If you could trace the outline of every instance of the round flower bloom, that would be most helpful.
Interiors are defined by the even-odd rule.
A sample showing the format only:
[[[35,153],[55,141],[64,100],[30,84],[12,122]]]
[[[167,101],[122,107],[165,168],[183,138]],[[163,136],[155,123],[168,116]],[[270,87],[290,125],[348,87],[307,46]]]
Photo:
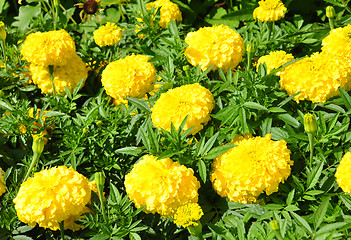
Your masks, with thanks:
[[[273,22],[279,20],[285,16],[285,12],[288,10],[280,0],[262,0],[257,3],[259,3],[259,7],[255,8],[253,14],[254,19],[258,19],[259,21],[266,22]]]
[[[291,54],[289,54],[284,51],[280,50],[281,51],[273,51],[266,55],[259,58],[257,64],[257,71],[260,64],[264,64],[265,63],[267,67],[267,74],[268,74],[274,69],[278,68],[288,62],[294,59],[293,55]]]
[[[339,165],[336,170],[336,175],[335,173],[336,180],[341,189],[346,193],[351,193],[351,180],[350,176],[351,164],[351,152],[347,152],[342,158]]]
[[[347,25],[347,26],[334,29],[330,31],[329,35],[322,40],[322,52],[325,53],[329,54],[333,56],[338,56],[350,58],[351,50],[351,41],[350,37],[351,33],[351,25]]]
[[[339,95],[338,87],[341,87],[348,91],[351,89],[351,69],[349,63],[338,58],[334,58],[329,54],[325,54],[316,52],[309,57],[299,60],[288,65],[277,73],[280,77],[280,85],[282,89],[286,90],[289,96],[299,92],[301,93],[294,97],[294,100],[298,102],[301,100],[309,100],[315,103],[322,103],[332,97]]]
[[[162,28],[166,28],[167,24],[173,19],[176,22],[181,22],[182,20],[182,16],[177,4],[174,3],[169,0],[156,0],[158,1],[151,2],[146,4],[146,6],[147,10],[151,10],[154,6],[156,12],[159,7],[160,9],[160,19],[159,24]]]
[[[185,228],[189,226],[198,226],[199,224],[198,222],[203,215],[203,212],[201,208],[198,203],[189,203],[187,204],[182,206],[178,208],[174,216],[174,223],[178,225],[180,225]]]
[[[0,197],[4,192],[5,194],[6,189],[4,179],[4,172],[0,167],[0,176],[1,174],[0,183]]]
[[[215,102],[212,94],[207,88],[202,87],[199,83],[184,85],[180,87],[168,90],[166,93],[162,93],[160,97],[152,108],[151,118],[155,127],[164,129],[170,131],[172,122],[177,130],[187,115],[188,118],[183,130],[186,130],[192,127],[195,127],[190,133],[194,135],[198,132],[203,129],[203,125],[207,124],[210,119],[210,113],[214,107]]]
[[[116,44],[121,40],[122,36],[122,29],[117,26],[113,23],[107,22],[107,24],[94,31],[93,36],[96,44],[101,47],[106,46],[112,46]]]
[[[156,70],[153,63],[149,62],[149,57],[142,55],[136,55],[132,54],[134,55],[128,56],[124,59],[122,59],[109,63],[102,73],[101,82],[106,91],[106,93],[117,101],[116,104],[123,102],[126,97],[143,98],[145,94],[153,89],[153,83],[157,81],[156,74]]]
[[[224,72],[228,72],[229,68],[234,69],[240,62],[245,50],[245,46],[242,37],[236,32],[229,27],[224,25],[217,25],[219,26],[205,27],[201,28],[197,31],[188,33],[184,41],[188,44],[188,46],[185,51],[185,55],[189,63],[195,66],[200,65],[201,69],[205,70],[212,65],[214,65],[211,70],[215,70],[221,67]]]
[[[284,182],[289,177],[291,170],[290,165],[294,164],[290,159],[290,151],[287,147],[284,140],[276,141],[271,140],[271,135],[267,134],[264,138],[260,137],[250,137],[248,136],[236,138],[231,142],[237,146],[229,150],[225,153],[215,159],[212,165],[213,171],[211,172],[210,179],[214,188],[219,195],[223,197],[227,197],[231,201],[241,203],[252,203],[256,202],[259,195],[265,191],[268,196],[272,193],[278,191],[278,186],[280,182]]]
[[[83,78],[85,83],[85,81],[88,75],[88,71],[85,64],[80,57],[76,54],[70,56],[68,64],[61,66],[53,66],[53,81],[55,88],[55,92],[58,94],[65,94],[65,86],[72,93],[74,88]],[[41,65],[31,64],[30,69],[31,74],[33,83],[37,85],[41,90],[42,94],[52,94],[53,92],[52,83],[50,78],[50,74],[49,67]],[[85,84],[83,83],[82,86]]]
[[[137,208],[145,206],[144,211],[147,213],[158,213],[162,216],[168,218],[173,216],[178,207],[188,203],[193,203],[198,201],[198,190],[200,187],[200,183],[194,175],[193,170],[173,161],[169,158],[157,160],[157,157],[150,155],[145,155],[140,161],[136,163],[130,173],[125,176],[125,185],[126,191],[129,197],[134,203]]]
[[[33,227],[37,224],[41,227],[48,228],[55,230],[59,230],[59,223],[67,219],[71,216],[78,215],[84,210],[85,206],[91,199],[91,190],[89,186],[89,182],[87,178],[77,172],[72,168],[68,168],[64,166],[58,166],[60,167],[55,167],[35,173],[33,177],[28,178],[28,180],[22,183],[14,202],[18,217],[23,222]]]
[[[63,29],[57,31],[39,32],[29,34],[21,47],[21,52],[25,60],[37,65],[49,66],[48,65],[62,66],[68,63],[70,64],[71,57],[76,54],[76,49],[75,44],[73,40],[69,34]]]

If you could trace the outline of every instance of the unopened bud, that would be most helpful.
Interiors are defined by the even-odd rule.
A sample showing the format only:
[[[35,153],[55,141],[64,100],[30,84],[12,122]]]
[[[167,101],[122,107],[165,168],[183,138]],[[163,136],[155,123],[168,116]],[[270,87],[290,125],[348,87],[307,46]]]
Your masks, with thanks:
[[[102,172],[96,172],[95,175],[95,182],[97,186],[97,187],[102,186],[104,186],[105,182],[105,178]]]
[[[38,154],[40,157],[40,155],[43,151],[44,147],[44,141],[45,143],[43,133],[39,133],[41,134],[36,134],[32,136],[33,138],[33,142],[32,149],[34,154]]]
[[[88,127],[84,127],[83,130],[83,134],[84,134],[89,131]]]
[[[313,114],[305,114],[304,117],[304,127],[307,134],[312,134],[316,133],[317,129],[317,123],[315,118]]]
[[[5,41],[6,39],[6,33],[5,26],[4,22],[0,21],[0,40]]]
[[[327,6],[326,9],[326,16],[329,18],[335,18],[336,15],[335,10],[333,6]]]
[[[271,220],[269,224],[270,224],[270,228],[271,227],[273,231],[279,231],[280,227],[279,225],[279,221],[277,220]]]
[[[250,41],[247,43],[246,50],[248,53],[254,53],[255,52],[255,48],[254,44]]]

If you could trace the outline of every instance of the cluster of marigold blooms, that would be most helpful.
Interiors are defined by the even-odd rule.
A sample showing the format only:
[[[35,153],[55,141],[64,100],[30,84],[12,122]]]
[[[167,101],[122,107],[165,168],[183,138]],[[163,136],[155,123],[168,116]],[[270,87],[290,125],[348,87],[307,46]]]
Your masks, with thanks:
[[[210,180],[215,191],[221,196],[238,203],[262,203],[258,198],[261,193],[269,195],[278,190],[278,185],[286,180],[290,174],[293,162],[290,158],[290,152],[284,140],[272,141],[270,133],[263,137],[246,134],[234,138],[231,143],[237,146],[213,160]],[[125,190],[137,208],[145,206],[144,211],[148,213],[157,213],[166,218],[174,219],[175,223],[184,227],[201,226],[199,219],[204,214],[198,202],[198,190],[201,186],[192,169],[178,163],[169,158],[161,159],[151,155],[144,155],[125,177]],[[60,166],[40,171],[23,183],[14,202],[19,219],[31,226],[37,225],[55,230],[59,228],[59,223],[64,222],[65,229],[77,230],[83,227],[73,222],[89,210],[86,205],[91,200],[91,190],[95,188],[86,178],[71,168]],[[41,88],[43,93],[53,93],[48,66],[54,66],[53,73],[56,92],[63,93],[65,85],[70,91],[86,74],[78,60],[73,43],[67,32],[61,30],[44,33],[35,33],[28,36],[21,49],[23,56],[30,62],[33,82]],[[151,119],[156,128],[170,131],[172,123],[177,130],[186,116],[188,118],[183,130],[193,128],[189,134],[196,135],[210,120],[210,114],[214,107],[215,101],[211,91],[197,83],[180,86],[161,93],[152,108]],[[225,72],[235,68],[240,62],[245,50],[243,40],[240,35],[226,25],[209,26],[187,34],[185,41],[189,46],[185,49],[185,55],[190,64],[214,71],[220,68]],[[341,54],[346,52],[348,39],[344,39],[348,32],[349,27],[333,30],[330,35],[323,40],[323,53],[315,54],[298,64],[292,64],[280,71],[281,85],[291,94],[302,75],[304,85],[297,91],[302,91],[317,86],[311,96],[326,94],[320,88],[326,89],[327,84],[335,85],[336,77],[342,74],[340,67],[325,65],[328,61],[320,56],[328,54],[334,55],[340,60],[349,61],[348,57]],[[146,93],[150,93],[157,78],[157,71],[148,56],[134,54],[108,64],[102,73],[101,82],[107,94],[113,98],[115,104],[126,103],[126,97],[143,98]],[[121,38],[120,29],[114,24],[108,24],[94,33],[94,39],[99,46],[117,44]],[[351,192],[351,180],[346,177],[350,169],[351,153],[346,153],[342,160],[336,174],[337,181],[344,192]],[[279,53],[262,59],[258,62],[265,62],[269,71],[289,61],[291,57]],[[274,0],[260,1],[260,7],[267,7],[268,3],[281,2]],[[281,14],[281,5],[277,4],[280,12],[272,17],[275,22]],[[309,73],[304,73],[303,64],[309,64]],[[260,11],[256,12],[256,17],[270,15]],[[312,73],[314,68],[323,64],[324,68]],[[0,192],[4,192],[5,186],[2,179]],[[318,79],[313,81],[308,74]],[[70,72],[73,68],[77,68],[74,73]]]

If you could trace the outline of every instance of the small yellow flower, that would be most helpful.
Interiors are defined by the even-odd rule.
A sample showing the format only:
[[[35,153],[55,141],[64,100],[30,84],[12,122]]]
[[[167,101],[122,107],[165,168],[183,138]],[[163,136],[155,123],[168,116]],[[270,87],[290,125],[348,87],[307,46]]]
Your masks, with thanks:
[[[217,25],[219,26],[205,27],[201,28],[197,31],[188,33],[184,41],[188,44],[188,46],[185,51],[185,55],[189,63],[194,66],[200,65],[201,69],[205,70],[211,66],[214,65],[211,70],[213,71],[220,68],[226,73],[231,67],[232,71],[240,62],[245,51],[245,46],[242,37],[236,32],[229,27],[224,25]]]
[[[136,207],[139,208],[145,206],[144,211],[147,213],[159,213],[161,216],[171,218],[179,207],[188,203],[196,203],[198,200],[198,190],[200,187],[200,183],[194,175],[194,173],[192,169],[173,161],[169,158],[158,160],[157,157],[150,155],[144,155],[140,161],[136,163],[130,173],[126,174],[124,184],[128,195],[131,201],[133,201]]]
[[[122,29],[117,26],[113,23],[107,22],[107,24],[94,31],[93,36],[96,44],[101,47],[106,46],[112,46],[116,44],[121,40],[122,36]]]
[[[257,66],[257,71],[260,64],[264,64],[265,63],[267,67],[267,74],[268,74],[274,69],[278,68],[288,62],[294,59],[294,56],[291,54],[289,54],[284,51],[280,50],[281,51],[275,51],[271,52],[267,55],[263,56],[258,59]]]
[[[350,194],[351,192],[351,179],[350,175],[351,171],[351,152],[347,152],[342,158],[339,165],[336,170],[336,175],[335,173],[336,180],[340,188],[346,193]]]
[[[0,167],[0,176],[1,174],[0,181],[0,197],[4,192],[5,194],[6,190],[4,178],[4,172]]]
[[[192,225],[193,226],[198,226],[200,218],[203,216],[203,212],[199,204],[197,203],[189,203],[187,204],[182,206],[178,208],[174,216],[174,222],[175,224],[180,225],[185,228]]]
[[[237,146],[229,150],[225,153],[215,159],[212,165],[212,169],[210,179],[215,190],[220,196],[227,197],[231,201],[241,203],[253,203],[257,202],[257,197],[264,192],[269,195],[278,190],[278,185],[286,180],[290,174],[293,163],[290,159],[290,151],[287,147],[286,142],[282,140],[276,141],[271,140],[271,135],[267,134],[264,138],[260,137],[251,137],[247,135],[243,137],[236,138],[232,143]]]
[[[259,3],[259,7],[255,8],[253,13],[253,17],[263,22],[273,22],[279,20],[285,16],[285,12],[288,10],[280,0],[262,0],[257,3]]]

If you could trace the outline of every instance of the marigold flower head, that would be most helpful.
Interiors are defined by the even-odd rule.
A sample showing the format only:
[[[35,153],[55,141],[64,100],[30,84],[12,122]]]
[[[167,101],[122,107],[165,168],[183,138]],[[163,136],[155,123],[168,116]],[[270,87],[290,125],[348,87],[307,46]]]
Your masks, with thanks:
[[[188,46],[185,51],[185,55],[189,63],[195,66],[200,65],[201,69],[205,70],[212,65],[214,65],[211,70],[215,70],[221,67],[225,73],[230,69],[228,68],[234,69],[240,62],[245,51],[245,46],[242,37],[236,32],[229,27],[224,25],[217,25],[219,26],[205,27],[201,28],[197,31],[188,33],[184,41],[188,44]]]
[[[22,184],[14,201],[18,217],[23,222],[33,227],[37,224],[41,227],[48,228],[55,230],[59,230],[59,223],[75,215],[79,215],[84,210],[85,206],[91,199],[91,192],[88,179],[74,170],[73,168],[68,168],[64,166],[60,166],[44,170],[36,173]]]
[[[166,28],[167,24],[173,19],[176,22],[180,22],[182,21],[182,17],[181,12],[179,9],[178,5],[174,3],[169,0],[156,0],[158,1],[151,2],[146,4],[146,10],[150,10],[154,7],[156,11],[159,7],[160,9],[160,19],[159,24],[162,28]]]
[[[133,201],[136,207],[139,208],[145,206],[144,211],[147,213],[159,213],[161,216],[169,218],[173,216],[176,210],[181,206],[188,203],[193,203],[198,201],[198,190],[200,187],[200,183],[194,175],[193,170],[173,161],[169,158],[157,160],[157,157],[150,155],[145,155],[140,161],[136,163],[130,173],[125,176],[125,185],[126,191],[131,201]]]
[[[76,49],[74,41],[71,37],[65,30],[62,29],[57,31],[39,32],[29,34],[21,47],[21,52],[25,60],[34,64],[39,65],[47,66],[49,65],[62,66],[68,63],[70,64],[71,57],[76,54]]]
[[[203,87],[200,84],[197,83],[193,84],[184,85],[180,87],[168,90],[166,93],[162,93],[160,97],[156,102],[152,109],[151,119],[155,127],[164,129],[170,131],[172,122],[177,130],[187,115],[188,118],[183,130],[186,130],[192,127],[195,127],[191,132],[193,135],[200,131],[203,127],[210,119],[210,113],[214,107],[215,102],[212,93],[207,89]]]
[[[88,75],[88,71],[85,64],[80,57],[76,54],[70,56],[68,64],[60,66],[53,66],[53,81],[55,88],[56,94],[65,94],[65,87],[72,93],[75,86],[83,79],[82,87]],[[49,67],[41,65],[31,64],[30,69],[31,74],[33,83],[38,86],[43,94],[52,94],[53,92],[52,83],[50,78],[50,74]]]
[[[198,222],[203,215],[204,214],[199,204],[197,203],[189,203],[179,207],[176,211],[175,215],[174,216],[174,223],[178,225],[180,225],[185,228],[189,226],[198,226],[200,222]]]
[[[271,135],[267,134],[264,138],[260,137],[250,137],[248,136],[240,138],[233,142],[236,146],[214,160],[212,167],[213,169],[210,176],[210,179],[214,188],[219,195],[223,197],[227,197],[231,201],[241,203],[255,203],[259,195],[264,192],[268,195],[274,192],[278,191],[278,186],[280,182],[284,182],[289,177],[291,170],[290,165],[294,164],[290,159],[290,150],[286,147],[286,142],[282,140],[276,141],[271,140]]]
[[[157,81],[156,74],[156,70],[152,62],[149,62],[149,57],[142,55],[133,55],[128,56],[124,59],[120,59],[116,61],[109,63],[102,73],[101,82],[106,91],[108,95],[117,100],[117,104],[122,101],[127,97],[142,98],[145,94],[153,89],[153,83]]]
[[[107,22],[107,24],[102,26],[98,29],[94,31],[93,36],[96,44],[101,47],[106,46],[112,46],[116,44],[121,40],[122,36],[122,29],[117,26],[113,23]]]
[[[268,74],[274,69],[278,68],[288,62],[294,59],[294,56],[291,54],[289,54],[284,51],[280,50],[281,51],[275,51],[271,52],[267,55],[263,56],[258,59],[257,67],[257,71],[260,64],[262,64],[266,63],[267,69],[267,74]]]
[[[255,8],[253,14],[254,19],[258,19],[259,21],[266,22],[273,22],[279,20],[285,16],[285,12],[288,10],[280,0],[262,0],[257,3],[259,3],[259,7]]]
[[[330,31],[329,35],[322,40],[322,52],[328,54],[329,54],[334,57],[336,56],[345,57],[350,59],[351,57],[351,25],[347,25],[347,26],[334,29]]]
[[[6,190],[4,178],[4,172],[0,167],[0,176],[1,174],[0,183],[0,197],[4,192],[5,194]]]
[[[351,170],[351,152],[347,152],[342,158],[339,165],[336,170],[336,175],[335,173],[336,180],[340,188],[346,193],[351,193],[351,180],[350,176]]]
[[[309,57],[299,60],[285,67],[276,74],[280,76],[280,85],[282,89],[286,90],[289,96],[299,92],[301,93],[294,97],[294,100],[298,102],[301,100],[309,100],[315,103],[323,103],[330,98],[339,95],[339,91],[338,88],[341,87],[348,91],[351,89],[351,69],[348,61],[336,58],[335,58],[329,54],[318,53],[318,52]]]

